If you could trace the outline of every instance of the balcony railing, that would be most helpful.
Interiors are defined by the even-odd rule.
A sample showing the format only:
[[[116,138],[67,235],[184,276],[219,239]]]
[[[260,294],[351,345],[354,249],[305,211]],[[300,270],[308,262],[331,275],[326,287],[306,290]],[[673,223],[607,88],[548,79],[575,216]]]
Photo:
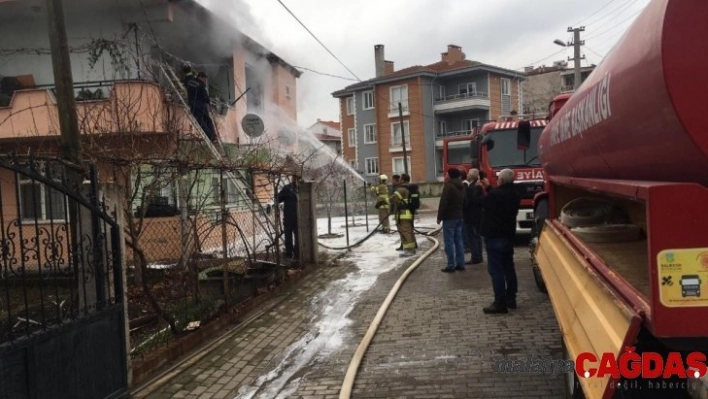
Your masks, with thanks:
[[[433,106],[434,112],[453,112],[459,110],[465,110],[478,108],[479,109],[489,109],[490,105],[490,101],[488,93],[476,91],[471,93],[456,94],[443,97],[439,97],[435,99]]]
[[[572,85],[562,85],[561,88],[561,93],[566,93],[573,92],[574,90],[574,86]]]
[[[488,99],[488,93],[477,91],[473,92],[465,93],[446,96],[441,98],[439,97],[435,99],[435,103],[457,100],[462,99],[477,98],[481,98]]]
[[[465,136],[470,134],[472,133],[468,130],[464,130],[460,131],[453,131],[437,132],[436,134],[436,138],[444,138],[461,136]]]

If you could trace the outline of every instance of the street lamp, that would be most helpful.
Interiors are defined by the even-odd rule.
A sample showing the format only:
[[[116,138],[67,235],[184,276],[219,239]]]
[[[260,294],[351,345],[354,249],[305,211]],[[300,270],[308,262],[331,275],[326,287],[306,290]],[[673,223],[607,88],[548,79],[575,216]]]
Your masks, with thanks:
[[[562,47],[567,47],[568,45],[564,42],[558,39],[556,39],[552,42]]]

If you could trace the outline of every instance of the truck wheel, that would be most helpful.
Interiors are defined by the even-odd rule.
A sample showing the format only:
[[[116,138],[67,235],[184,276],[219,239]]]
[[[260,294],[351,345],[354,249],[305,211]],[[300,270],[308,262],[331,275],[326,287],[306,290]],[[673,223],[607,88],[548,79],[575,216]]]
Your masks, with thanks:
[[[586,399],[584,394],[578,377],[575,371],[573,369],[572,371],[565,373],[566,399]],[[563,358],[567,361],[574,361],[571,357],[569,353],[565,344],[564,340],[562,340]]]

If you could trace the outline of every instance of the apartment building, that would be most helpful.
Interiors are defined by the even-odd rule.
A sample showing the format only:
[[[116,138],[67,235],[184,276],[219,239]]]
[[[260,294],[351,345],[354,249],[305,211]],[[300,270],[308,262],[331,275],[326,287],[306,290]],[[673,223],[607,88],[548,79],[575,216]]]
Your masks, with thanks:
[[[467,59],[461,47],[452,44],[442,53],[439,61],[428,65],[417,65],[395,71],[393,62],[385,60],[384,45],[376,45],[374,49],[374,62],[376,74],[374,78],[348,86],[331,94],[339,100],[343,141],[343,154],[353,167],[372,179],[382,173],[390,175],[404,173],[403,144],[405,140],[409,173],[414,183],[442,181],[444,176],[442,168],[442,140],[447,137],[470,134],[472,128],[490,120],[497,120],[521,109],[523,96],[521,82],[525,79],[522,73]],[[403,130],[399,115],[399,102],[402,110],[403,120]]]
[[[569,93],[574,91],[574,68],[568,66],[568,61],[556,61],[550,66],[543,65],[539,67],[526,67],[525,70],[526,79],[522,84],[524,95],[522,113],[528,115],[533,115],[536,117],[545,117],[548,112],[548,107],[551,100],[556,96],[563,93]],[[581,78],[583,83],[594,69],[595,65],[581,67]]]

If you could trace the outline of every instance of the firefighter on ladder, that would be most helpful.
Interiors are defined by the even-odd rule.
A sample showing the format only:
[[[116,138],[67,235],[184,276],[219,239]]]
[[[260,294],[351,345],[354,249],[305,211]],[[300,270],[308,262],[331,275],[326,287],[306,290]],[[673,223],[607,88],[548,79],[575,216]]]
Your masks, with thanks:
[[[413,229],[413,212],[409,209],[410,199],[410,192],[407,187],[410,183],[410,176],[404,173],[401,177],[401,183],[391,197],[391,203],[396,220],[396,225],[401,238],[401,244],[403,251],[400,256],[411,256],[416,254],[416,242]]]
[[[381,232],[388,234],[390,233],[389,214],[390,203],[389,200],[389,190],[387,186],[387,176],[383,174],[379,176],[379,184],[371,188],[372,193],[373,192],[377,199],[375,206],[378,211],[379,221],[381,225]]]

